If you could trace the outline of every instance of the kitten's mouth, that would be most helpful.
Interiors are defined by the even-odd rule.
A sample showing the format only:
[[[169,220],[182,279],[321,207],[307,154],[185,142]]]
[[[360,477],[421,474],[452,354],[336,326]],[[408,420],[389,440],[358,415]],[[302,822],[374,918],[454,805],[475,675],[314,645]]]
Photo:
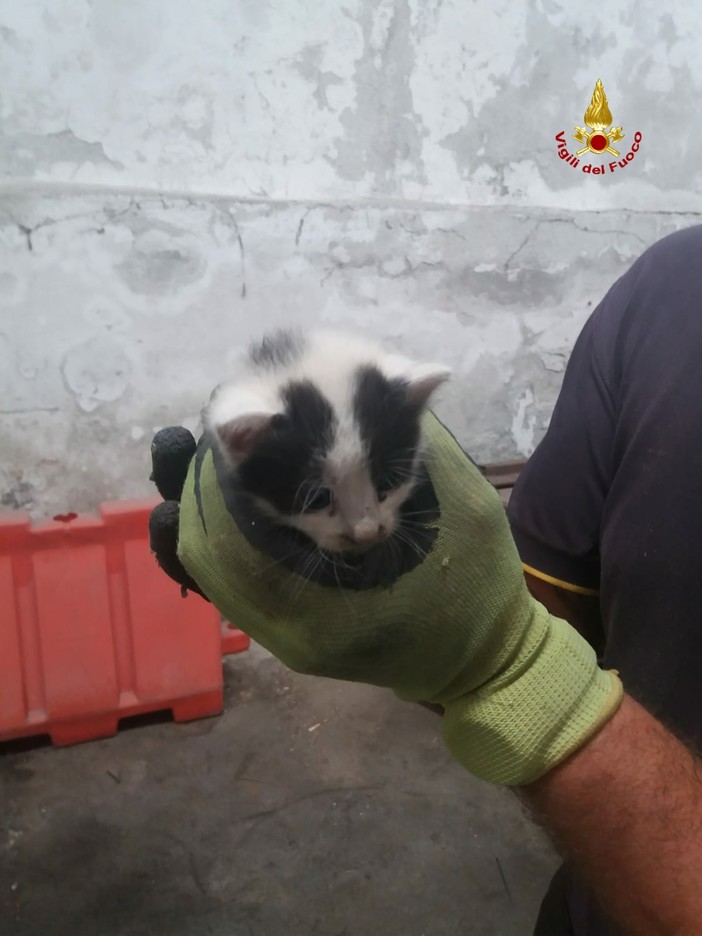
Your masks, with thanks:
[[[338,549],[333,550],[345,555],[356,556],[364,555],[386,542],[389,537],[389,533],[383,532],[374,538],[363,541],[353,540],[352,538],[344,539]]]
[[[348,570],[364,568],[368,562],[376,561],[376,557],[382,556],[383,541],[376,541],[376,542],[355,547],[347,546],[342,549],[327,549],[326,551],[332,562],[338,562]]]
[[[368,543],[353,543],[343,547],[339,550],[340,554],[345,555],[358,556],[363,555],[369,552],[384,541],[383,539],[378,539]]]

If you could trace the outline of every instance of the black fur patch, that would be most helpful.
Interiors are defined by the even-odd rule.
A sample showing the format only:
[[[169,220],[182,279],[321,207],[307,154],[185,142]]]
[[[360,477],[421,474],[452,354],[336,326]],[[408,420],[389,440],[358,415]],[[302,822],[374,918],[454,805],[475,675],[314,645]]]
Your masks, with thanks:
[[[404,539],[393,537],[361,554],[336,554],[320,550],[314,542],[299,530],[277,522],[261,511],[250,492],[245,489],[225,461],[212,437],[204,436],[200,443],[204,451],[211,450],[220,487],[227,510],[248,542],[276,562],[301,576],[324,586],[357,590],[391,586],[399,577],[417,567],[430,552],[439,531],[433,524],[441,514],[428,472],[422,467],[413,492],[403,506]],[[295,593],[295,586],[291,584],[291,601]],[[200,485],[196,467],[196,489]]]
[[[408,473],[419,442],[421,407],[411,403],[407,397],[407,383],[399,379],[388,380],[376,368],[369,366],[358,371],[356,378],[356,389],[354,399],[354,412],[363,439],[368,449],[373,481],[379,490],[396,487]]]
[[[255,447],[250,457],[243,462],[239,469],[239,478],[242,487],[251,494],[265,499],[280,512],[288,515],[299,512],[302,505],[301,496],[305,490],[305,482],[321,478],[322,458],[333,440],[336,420],[331,405],[311,382],[293,382],[288,385],[283,394],[285,405],[284,414],[276,416]]]
[[[286,366],[295,361],[300,355],[304,346],[304,339],[301,334],[292,330],[280,329],[264,337],[260,343],[252,346],[249,352],[250,360],[257,366],[267,367]]]
[[[284,392],[285,413],[275,418],[249,458],[234,473],[210,439],[203,442],[213,453],[218,478],[227,509],[250,544],[291,570],[322,585],[360,590],[389,585],[421,563],[431,550],[438,533],[434,524],[441,513],[428,473],[422,465],[412,493],[401,507],[398,534],[362,553],[336,554],[321,550],[305,533],[272,519],[260,510],[255,498],[263,498],[284,514],[295,514],[301,509],[306,481],[318,477],[323,457],[333,441],[336,423],[332,407],[311,382],[292,382]],[[358,372],[354,405],[355,415],[369,450],[373,480],[381,493],[408,479],[420,434],[420,408],[407,401],[405,382],[388,380],[371,366]],[[196,462],[196,496],[199,488]]]

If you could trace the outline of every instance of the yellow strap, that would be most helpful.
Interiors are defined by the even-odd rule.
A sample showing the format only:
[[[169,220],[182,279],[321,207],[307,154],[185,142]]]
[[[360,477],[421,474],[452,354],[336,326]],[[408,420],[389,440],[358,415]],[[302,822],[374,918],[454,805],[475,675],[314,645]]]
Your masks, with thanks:
[[[522,566],[525,572],[548,583],[568,591],[579,594],[591,596],[595,596],[599,595],[599,590],[589,588],[569,583],[549,575],[522,562]]]

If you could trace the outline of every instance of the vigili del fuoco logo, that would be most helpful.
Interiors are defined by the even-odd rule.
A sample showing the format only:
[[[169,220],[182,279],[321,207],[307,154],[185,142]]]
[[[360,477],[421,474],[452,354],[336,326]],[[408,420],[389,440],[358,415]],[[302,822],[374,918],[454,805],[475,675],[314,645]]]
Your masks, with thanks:
[[[612,126],[613,120],[602,82],[598,79],[589,105],[584,116],[585,127],[574,127],[573,139],[585,145],[574,153],[568,152],[565,131],[561,131],[555,138],[559,157],[574,169],[580,166],[582,155],[587,154],[596,157],[594,161],[582,162],[581,171],[590,174],[609,174],[627,167],[639,150],[642,135],[638,130],[634,133],[632,146],[622,159],[621,151],[613,146],[625,138],[622,126]],[[607,154],[615,158],[606,164],[602,163],[602,158]]]

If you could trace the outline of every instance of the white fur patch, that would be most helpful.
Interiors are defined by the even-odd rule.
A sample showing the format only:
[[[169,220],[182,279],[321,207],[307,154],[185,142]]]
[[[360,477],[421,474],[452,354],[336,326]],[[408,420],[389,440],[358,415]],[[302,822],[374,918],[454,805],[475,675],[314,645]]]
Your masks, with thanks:
[[[450,370],[441,364],[417,363],[401,355],[387,352],[374,341],[355,335],[329,330],[321,330],[308,333],[301,355],[290,364],[264,368],[251,364],[241,378],[221,386],[207,409],[209,427],[214,428],[251,413],[275,414],[283,411],[282,390],[291,381],[308,380],[315,384],[331,405],[339,422],[336,457],[342,462],[356,458],[362,454],[360,439],[352,410],[353,376],[358,367],[373,366],[388,378],[400,378],[412,382],[434,378],[434,388],[450,377]]]
[[[450,370],[442,365],[415,362],[401,355],[387,352],[374,341],[358,336],[335,331],[321,330],[307,334],[299,356],[289,363],[263,367],[249,362],[241,377],[218,388],[204,414],[205,425],[219,436],[217,430],[237,420],[256,414],[275,415],[284,411],[283,391],[290,382],[311,381],[333,408],[337,424],[335,436],[325,458],[325,482],[333,491],[336,485],[356,479],[355,490],[364,489],[362,509],[368,514],[365,518],[345,516],[341,510],[325,509],[280,519],[304,532],[323,548],[335,551],[349,549],[349,535],[364,530],[371,524],[377,528],[379,539],[391,534],[396,527],[399,508],[411,493],[414,483],[410,481],[389,492],[382,502],[373,492],[374,504],[367,504],[369,480],[367,453],[353,412],[354,376],[360,367],[374,367],[389,379],[400,378],[408,382],[416,403],[424,405],[436,388],[450,376]]]

